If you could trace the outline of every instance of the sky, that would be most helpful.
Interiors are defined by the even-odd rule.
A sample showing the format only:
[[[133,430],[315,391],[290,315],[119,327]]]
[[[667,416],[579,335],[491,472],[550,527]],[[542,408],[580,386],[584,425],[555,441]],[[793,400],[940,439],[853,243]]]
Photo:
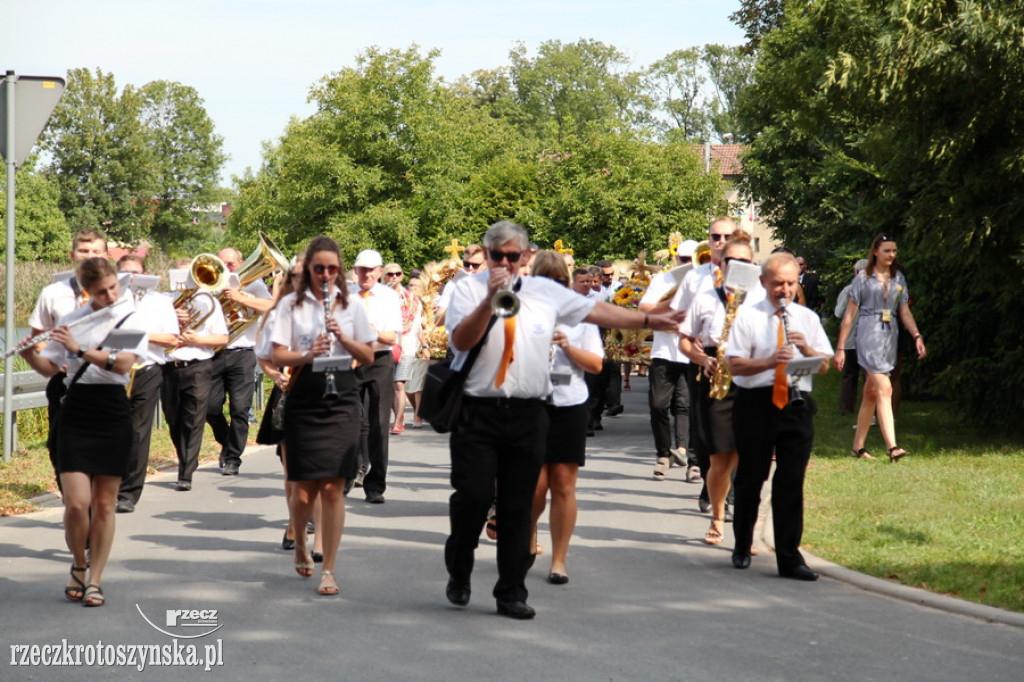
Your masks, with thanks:
[[[508,52],[521,41],[533,57],[543,41],[592,39],[614,46],[633,61],[632,68],[645,66],[675,50],[712,43],[735,45],[744,42],[743,31],[727,19],[739,6],[739,0],[612,1],[454,0],[425,1],[393,0],[12,0],[0,13],[4,27],[0,47],[0,72],[11,70],[20,75],[62,76],[75,67],[112,73],[118,85],[141,86],[153,80],[175,81],[197,89],[230,157],[221,178],[226,187],[249,166],[255,172],[260,167],[263,142],[278,140],[291,116],[305,117],[314,111],[306,100],[310,87],[324,76],[354,65],[356,56],[369,47],[405,49],[416,43],[424,54],[433,47],[442,51],[435,63],[436,73],[450,82],[475,70],[508,65]]]

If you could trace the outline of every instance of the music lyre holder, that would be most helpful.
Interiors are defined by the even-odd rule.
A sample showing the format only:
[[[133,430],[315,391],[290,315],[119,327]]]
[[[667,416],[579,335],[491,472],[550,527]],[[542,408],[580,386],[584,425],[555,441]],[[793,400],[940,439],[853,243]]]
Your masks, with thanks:
[[[315,373],[346,371],[351,370],[352,356],[330,356],[314,357],[311,369]]]

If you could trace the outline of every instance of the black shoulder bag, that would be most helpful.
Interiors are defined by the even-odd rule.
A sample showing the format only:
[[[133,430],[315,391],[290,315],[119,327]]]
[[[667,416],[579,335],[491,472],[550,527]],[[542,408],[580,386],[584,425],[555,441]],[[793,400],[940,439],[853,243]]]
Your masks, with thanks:
[[[451,368],[451,360],[444,360],[434,364],[428,368],[419,410],[419,415],[430,424],[437,433],[448,433],[453,429],[459,418],[464,393],[463,386],[497,318],[492,315],[485,331],[479,342],[474,346],[461,369],[457,371]]]

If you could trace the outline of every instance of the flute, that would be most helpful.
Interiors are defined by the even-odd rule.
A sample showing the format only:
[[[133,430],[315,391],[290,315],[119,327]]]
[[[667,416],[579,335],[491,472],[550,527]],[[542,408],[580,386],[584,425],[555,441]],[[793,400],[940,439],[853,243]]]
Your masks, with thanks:
[[[49,330],[35,336],[28,337],[11,349],[5,352],[0,358],[4,360],[29,348],[38,344],[48,342],[52,337],[54,330]],[[111,305],[96,311],[65,325],[69,329],[80,324],[98,319],[103,315],[108,313],[121,304],[128,302],[128,299],[121,299]]]

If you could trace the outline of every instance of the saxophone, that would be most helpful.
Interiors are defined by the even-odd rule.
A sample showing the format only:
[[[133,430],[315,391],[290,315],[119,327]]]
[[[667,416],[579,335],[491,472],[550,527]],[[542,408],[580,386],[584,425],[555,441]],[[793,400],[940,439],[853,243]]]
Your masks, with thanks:
[[[714,372],[711,377],[709,392],[710,397],[716,400],[722,400],[728,393],[732,380],[732,376],[729,370],[725,355],[730,331],[740,305],[746,293],[742,291],[738,291],[727,296],[725,319],[722,332],[717,344],[716,358],[717,364]]]

